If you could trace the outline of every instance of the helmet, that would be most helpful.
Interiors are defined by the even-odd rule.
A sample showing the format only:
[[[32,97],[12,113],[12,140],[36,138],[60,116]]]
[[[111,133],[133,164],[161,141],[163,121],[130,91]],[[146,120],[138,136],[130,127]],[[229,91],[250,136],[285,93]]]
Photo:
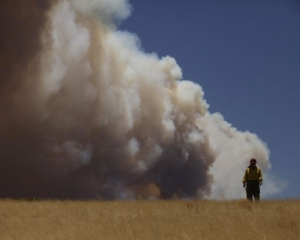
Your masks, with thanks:
[[[257,162],[255,158],[253,158],[250,160],[250,164],[256,164],[256,162]]]

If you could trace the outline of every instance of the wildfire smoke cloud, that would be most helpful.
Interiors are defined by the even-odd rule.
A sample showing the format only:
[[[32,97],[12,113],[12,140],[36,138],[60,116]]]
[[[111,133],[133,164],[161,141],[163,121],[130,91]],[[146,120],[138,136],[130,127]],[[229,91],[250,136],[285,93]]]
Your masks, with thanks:
[[[269,151],[256,135],[238,131],[225,121],[220,114],[209,113],[202,88],[193,82],[182,80],[181,70],[174,59],[168,56],[160,59],[154,54],[146,54],[140,50],[138,38],[133,34],[116,29],[114,22],[122,20],[130,15],[130,6],[126,0],[66,0],[54,1],[38,0],[24,1],[18,0],[13,2],[4,0],[1,4],[0,29],[3,37],[0,41],[0,101],[0,154],[1,168],[0,197],[20,197],[33,196],[47,198],[71,198],[134,199],[140,196],[169,198],[175,195],[182,197],[216,197],[219,190],[232,197],[241,197],[244,191],[239,188],[245,164],[252,157],[259,159],[260,167],[264,170],[270,168]],[[274,188],[270,193],[279,190]]]

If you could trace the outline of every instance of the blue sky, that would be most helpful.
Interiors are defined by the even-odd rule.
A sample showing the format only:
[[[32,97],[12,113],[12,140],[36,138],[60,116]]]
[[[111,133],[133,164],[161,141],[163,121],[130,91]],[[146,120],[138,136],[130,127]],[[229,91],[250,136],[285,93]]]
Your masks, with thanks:
[[[184,79],[194,81],[203,87],[206,99],[210,106],[210,112],[220,112],[226,120],[239,130],[256,133],[268,146],[271,152],[270,159],[272,166],[272,171],[278,178],[288,181],[288,185],[283,192],[273,197],[282,198],[300,197],[299,179],[300,157],[300,114],[299,109],[300,93],[300,2],[291,0],[227,0],[130,0],[133,10],[131,16],[121,24],[120,28],[137,34],[141,40],[142,48],[147,52],[155,52],[161,57],[167,55],[174,57],[182,69]]]

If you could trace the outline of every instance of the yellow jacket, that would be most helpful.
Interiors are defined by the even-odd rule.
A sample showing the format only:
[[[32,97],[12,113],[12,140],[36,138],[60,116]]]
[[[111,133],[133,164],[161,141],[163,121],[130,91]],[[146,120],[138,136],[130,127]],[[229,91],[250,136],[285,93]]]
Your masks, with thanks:
[[[260,182],[263,182],[262,172],[261,169],[255,166],[255,168],[251,168],[250,166],[246,169],[245,174],[243,178],[243,183],[247,182],[249,180],[256,180]]]

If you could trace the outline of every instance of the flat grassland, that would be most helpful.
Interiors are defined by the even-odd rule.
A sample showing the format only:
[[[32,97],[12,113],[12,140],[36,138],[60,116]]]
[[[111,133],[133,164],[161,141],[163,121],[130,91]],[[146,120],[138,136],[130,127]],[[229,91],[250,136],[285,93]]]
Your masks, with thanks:
[[[78,240],[86,239],[90,240],[99,239],[103,240],[110,239],[114,240],[141,239],[145,240],[170,239],[196,239],[228,239],[233,240],[258,239],[265,240],[300,239],[300,200],[273,201],[249,202],[245,200],[235,201],[186,201],[182,200],[164,201],[160,200],[154,201],[109,202],[95,201],[44,201],[0,200],[0,239],[34,240],[39,239],[67,239]]]

